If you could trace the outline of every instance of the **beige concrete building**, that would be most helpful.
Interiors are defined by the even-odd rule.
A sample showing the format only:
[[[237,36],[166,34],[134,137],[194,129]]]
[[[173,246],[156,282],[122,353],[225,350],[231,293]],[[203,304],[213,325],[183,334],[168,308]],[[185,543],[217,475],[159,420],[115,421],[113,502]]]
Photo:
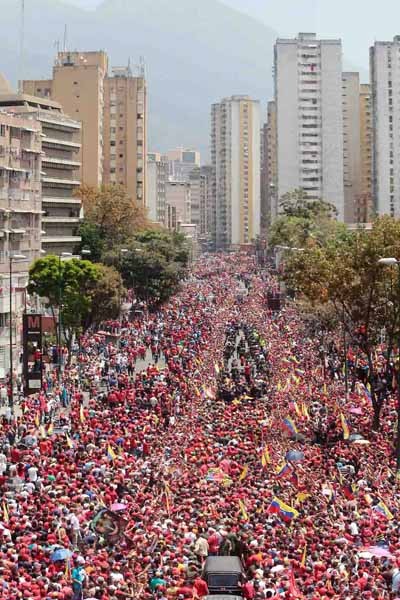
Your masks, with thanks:
[[[18,366],[21,349],[22,313],[24,309],[29,266],[41,255],[41,175],[42,153],[41,126],[38,120],[16,116],[0,110],[0,293],[0,379],[4,379],[10,367],[10,284],[11,286],[13,341],[13,359],[14,369]],[[12,261],[12,281],[10,281],[10,261]]]
[[[277,166],[277,142],[276,119],[276,106],[274,101],[269,101],[267,108],[267,120],[262,129],[261,134],[261,166],[260,175],[261,197],[261,216],[262,232],[264,236],[268,227],[276,216],[278,211],[276,192]]]
[[[368,84],[361,84],[360,89],[360,135],[361,171],[360,194],[356,201],[355,212],[355,223],[368,223],[373,217],[373,183],[372,179],[373,167],[373,128],[372,105],[371,86]]]
[[[112,76],[105,78],[104,132],[104,172],[103,183],[115,183],[125,186],[130,197],[140,203],[146,205],[146,195],[147,141],[146,81],[143,73],[139,76],[133,76],[130,67],[112,68]]]
[[[62,111],[60,104],[47,99],[29,96],[25,94],[19,95],[0,95],[0,110],[19,115],[41,124],[41,141],[42,161],[41,181],[42,195],[41,201],[43,214],[42,221],[43,234],[42,241],[42,248],[45,253],[58,255],[62,252],[73,252],[80,240],[79,229],[81,201],[73,194],[81,184],[79,154],[80,148],[81,124],[65,115]]]
[[[212,168],[209,166],[203,166],[201,167],[195,167],[191,172],[189,176],[191,199],[191,223],[196,225],[196,231],[199,244],[203,250],[207,250],[211,240],[210,235],[210,212],[212,203],[211,201],[212,179]]]
[[[82,182],[96,187],[102,184],[117,183],[123,185],[134,200],[146,204],[147,103],[145,78],[143,68],[139,68],[138,76],[134,76],[130,67],[117,67],[112,69],[111,76],[108,75],[109,63],[107,54],[101,50],[96,52],[60,52],[56,59],[51,80],[23,81],[23,89],[25,93],[52,99],[60,103],[67,114],[82,123]]]
[[[212,105],[211,118],[211,162],[213,170],[213,190],[212,233],[214,248],[219,249],[227,249],[234,245],[249,243],[259,235],[260,231],[260,103],[245,95],[228,97],[217,103]]]
[[[167,158],[159,153],[152,152],[147,154],[147,206],[149,218],[153,221],[164,225],[166,222],[166,185],[168,181],[169,166]]]
[[[176,224],[180,223],[187,224],[191,224],[191,193],[190,184],[186,182],[180,182],[168,181],[166,184],[166,206],[174,209]]]
[[[361,191],[361,150],[360,127],[360,86],[359,73],[353,72],[344,72],[342,76],[343,131],[343,162],[344,184],[344,221],[347,223],[354,223],[356,219],[356,207]]]
[[[103,182],[104,140],[104,83],[108,70],[108,56],[104,51],[97,52],[59,52],[53,68],[53,76],[51,80],[23,81],[23,89],[24,93],[54,100],[62,105],[63,111],[72,118],[82,123],[82,150],[80,158],[82,165],[82,180],[85,184],[97,186]]]
[[[171,180],[178,181],[189,181],[191,171],[196,167],[200,167],[201,163],[201,157],[200,152],[193,149],[187,149],[180,148],[168,151],[166,155],[169,165],[169,176]]]

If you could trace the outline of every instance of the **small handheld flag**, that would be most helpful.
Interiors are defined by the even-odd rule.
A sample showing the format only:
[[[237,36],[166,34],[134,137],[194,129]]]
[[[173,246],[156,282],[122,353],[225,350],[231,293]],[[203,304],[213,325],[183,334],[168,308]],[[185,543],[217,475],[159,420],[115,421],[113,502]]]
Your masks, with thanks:
[[[243,481],[246,477],[248,473],[248,467],[247,465],[243,468],[242,472],[239,477],[239,482]]]
[[[107,448],[107,455],[110,460],[114,461],[117,457],[117,456],[110,444],[109,444]]]
[[[265,468],[271,461],[268,448],[266,445],[262,453],[261,460],[262,466]]]
[[[243,518],[245,521],[249,521],[249,517],[247,512],[246,507],[243,501],[241,500],[239,500],[239,507],[242,514]]]
[[[340,416],[343,432],[343,438],[344,440],[348,440],[350,435],[350,432],[348,424],[342,412]]]

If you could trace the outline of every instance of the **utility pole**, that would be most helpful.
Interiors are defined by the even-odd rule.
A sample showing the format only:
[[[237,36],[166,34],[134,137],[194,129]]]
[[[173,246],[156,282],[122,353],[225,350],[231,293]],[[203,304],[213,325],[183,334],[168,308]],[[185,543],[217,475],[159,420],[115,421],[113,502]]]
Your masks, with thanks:
[[[21,0],[21,10],[20,33],[20,53],[19,62],[20,60],[19,69],[18,91],[21,95],[23,90],[24,66],[24,57],[25,35],[25,0]]]

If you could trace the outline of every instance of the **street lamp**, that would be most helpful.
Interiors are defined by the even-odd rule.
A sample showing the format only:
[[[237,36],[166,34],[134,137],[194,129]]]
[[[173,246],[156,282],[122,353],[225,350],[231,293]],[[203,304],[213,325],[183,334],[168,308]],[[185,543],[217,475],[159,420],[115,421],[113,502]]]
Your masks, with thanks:
[[[10,387],[9,404],[12,417],[14,414],[14,397],[13,364],[13,330],[12,307],[12,298],[13,260],[22,260],[26,259],[26,256],[21,254],[12,254],[9,250],[9,281],[10,279],[9,288],[9,311],[10,315],[9,318],[9,339],[10,347],[9,351],[10,373]]]
[[[396,451],[396,474],[398,475],[400,472],[400,371],[399,356],[398,361],[396,366],[397,380],[397,428]],[[382,258],[377,261],[380,266],[398,266],[398,282],[399,302],[400,300],[400,261],[395,258],[391,258]],[[397,343],[398,349],[398,353],[400,353],[400,334],[398,334],[398,339]]]
[[[58,353],[58,381],[61,382],[61,372],[62,364],[61,349],[62,327],[62,287],[63,279],[61,265],[63,258],[72,258],[72,253],[68,252],[63,252],[58,256],[59,260],[59,276],[58,297],[59,303],[58,326],[58,340],[59,344]]]

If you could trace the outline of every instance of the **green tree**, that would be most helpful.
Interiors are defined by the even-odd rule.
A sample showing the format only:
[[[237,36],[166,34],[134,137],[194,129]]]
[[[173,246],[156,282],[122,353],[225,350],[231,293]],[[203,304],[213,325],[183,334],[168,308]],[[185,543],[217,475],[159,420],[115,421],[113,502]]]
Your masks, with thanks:
[[[304,190],[300,189],[284,195],[280,203],[280,213],[270,229],[269,238],[269,245],[273,247],[279,246],[298,247],[302,248],[310,242],[324,245],[330,240],[345,235],[347,230],[346,226],[336,220],[337,212],[334,206],[321,200],[309,200]]]
[[[65,261],[56,256],[50,255],[35,261],[29,271],[29,284],[28,289],[29,293],[38,295],[51,310],[54,318],[56,308],[61,309],[62,330],[68,347],[70,348],[74,336],[80,333],[85,322],[89,317],[92,307],[92,295],[97,283],[101,276],[101,272],[98,266],[86,260],[73,259]]]
[[[122,299],[126,293],[120,273],[115,268],[101,264],[96,265],[98,272],[98,278],[89,293],[91,302],[91,309],[86,319],[85,326],[87,328],[92,325],[99,325],[104,321],[110,319],[116,319],[119,317]]]
[[[97,263],[101,262],[105,249],[105,241],[99,226],[89,221],[84,220],[79,227],[79,234],[81,238],[81,241],[79,245],[75,250],[76,254],[81,254],[82,249],[90,249],[90,261]]]
[[[361,229],[352,235],[324,246],[306,247],[303,252],[292,253],[287,258],[285,265],[284,276],[286,283],[294,289],[302,300],[307,300],[315,310],[327,304],[345,329],[353,347],[358,349],[365,357],[368,363],[374,413],[373,428],[378,429],[383,399],[377,397],[374,387],[376,379],[376,365],[374,361],[375,349],[384,328],[386,332],[386,365],[387,371],[400,333],[400,292],[397,282],[397,273],[393,269],[380,267],[378,259],[385,257],[394,257],[400,259],[400,221],[387,217],[381,217],[374,221],[372,231]]]
[[[113,184],[102,186],[98,189],[90,186],[83,186],[78,190],[77,195],[82,201],[85,217],[85,222],[95,226],[100,234],[106,249],[110,250],[116,245],[124,245],[131,239],[135,232],[150,226],[146,213],[145,208],[130,198],[126,190],[123,186]],[[93,229],[90,234],[93,235]]]
[[[178,288],[180,282],[185,275],[189,255],[189,251],[185,237],[178,233],[166,231],[146,230],[137,234],[129,248],[129,252],[122,257],[122,266],[121,271],[126,285],[133,288],[136,296],[141,300],[145,300],[151,305],[157,305],[168,299]]]

